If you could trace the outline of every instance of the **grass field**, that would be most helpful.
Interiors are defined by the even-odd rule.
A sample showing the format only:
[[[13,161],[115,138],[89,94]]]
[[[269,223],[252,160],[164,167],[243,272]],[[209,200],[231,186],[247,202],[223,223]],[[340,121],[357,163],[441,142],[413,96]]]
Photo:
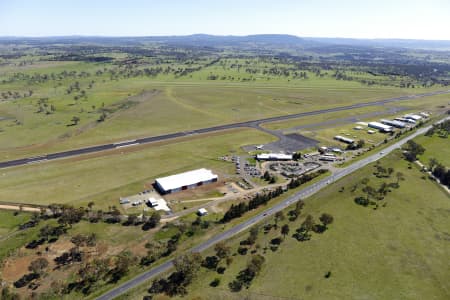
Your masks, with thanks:
[[[301,243],[288,236],[276,252],[269,251],[265,254],[266,262],[261,274],[255,279],[249,290],[238,293],[229,293],[227,285],[245,265],[249,256],[234,256],[234,262],[224,275],[215,274],[210,271],[202,271],[197,282],[192,285],[188,297],[192,299],[243,299],[325,299],[446,299],[450,294],[448,279],[450,275],[447,261],[450,251],[448,230],[450,205],[449,199],[433,182],[421,179],[422,175],[416,168],[408,169],[408,164],[396,153],[383,160],[382,165],[391,166],[397,171],[404,172],[406,180],[400,183],[400,188],[391,192],[383,202],[387,203],[386,207],[380,207],[376,210],[356,205],[352,200],[359,193],[351,193],[349,188],[361,178],[368,176],[373,184],[380,181],[370,174],[374,171],[373,166],[369,166],[344,179],[307,200],[302,219],[294,223],[289,223],[292,233],[303,220],[306,214],[312,214],[316,219],[323,211],[332,214],[335,221],[323,235],[314,234],[311,241]],[[260,234],[258,241],[263,247],[273,238],[280,235],[272,231],[267,235]],[[216,277],[221,278],[221,285],[217,288],[213,288],[208,285]],[[242,236],[229,242],[235,250]],[[330,270],[332,275],[329,279],[324,279],[324,274]],[[344,192],[337,192],[344,186]]]
[[[366,101],[370,101],[402,95],[422,92],[430,89],[406,89],[376,86],[368,87],[356,82],[312,77],[306,80],[273,80],[268,83],[248,82],[209,81],[194,74],[189,79],[159,78],[153,79],[139,78],[112,80],[104,76],[94,78],[95,83],[88,89],[92,77],[76,78],[82,90],[86,91],[87,96],[74,100],[75,91],[68,95],[66,90],[76,79],[68,79],[56,82],[48,82],[29,87],[20,81],[2,86],[5,91],[17,89],[24,93],[30,89],[34,91],[32,96],[10,101],[0,102],[0,117],[9,118],[0,122],[0,158],[4,160],[41,153],[46,153],[71,148],[124,139],[198,128],[215,125],[288,114]],[[49,63],[48,67],[42,66],[38,71],[47,74],[64,70],[88,71],[92,73],[101,68],[101,65],[77,64],[57,64],[53,66]],[[48,98],[48,107],[53,104],[55,111],[49,114],[37,112],[39,107],[38,102],[42,98]],[[104,122],[98,123],[102,108],[111,111]],[[80,118],[79,125],[69,126],[74,115]],[[142,96],[138,96],[144,91],[149,92]]]
[[[434,158],[444,165],[450,168],[450,142],[449,138],[441,138],[436,134],[431,137],[421,136],[414,140],[421,145],[426,149],[423,155],[419,156],[419,159],[423,164],[428,165],[430,158]]]
[[[53,162],[39,165],[32,165],[2,170],[2,179],[0,183],[1,198],[14,202],[47,204],[52,203],[70,203],[76,205],[85,205],[90,201],[94,201],[97,206],[103,208],[113,205],[117,205],[119,197],[136,194],[144,189],[144,185],[153,182],[154,178],[201,167],[211,168],[221,176],[232,173],[234,165],[217,159],[218,157],[233,152],[240,153],[240,147],[249,144],[258,144],[273,141],[274,137],[255,130],[246,129],[238,131],[232,131],[193,138],[187,142],[182,140],[167,144],[144,147],[140,150],[122,154],[117,151],[109,155],[82,159],[78,158]]]

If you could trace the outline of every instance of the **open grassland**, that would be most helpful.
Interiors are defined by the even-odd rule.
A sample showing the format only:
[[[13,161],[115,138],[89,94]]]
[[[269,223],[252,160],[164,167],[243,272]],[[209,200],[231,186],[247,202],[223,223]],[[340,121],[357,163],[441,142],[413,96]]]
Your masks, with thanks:
[[[436,159],[446,167],[450,167],[450,138],[444,138],[440,137],[436,134],[431,137],[421,136],[414,140],[421,145],[426,149],[423,155],[419,155],[419,159],[423,164],[428,165],[429,160],[432,158]]]
[[[292,234],[303,221],[306,214],[311,214],[317,219],[321,213],[326,212],[334,215],[334,222],[324,234],[313,234],[311,241],[299,242],[288,236],[276,252],[267,251],[265,255],[266,262],[260,275],[255,279],[250,288],[239,293],[229,292],[228,284],[246,264],[250,256],[233,255],[233,262],[223,275],[203,269],[195,282],[189,289],[189,297],[193,299],[304,299],[346,299],[353,298],[388,299],[447,299],[450,293],[448,279],[450,275],[447,261],[450,254],[449,237],[450,204],[448,197],[431,181],[422,179],[422,174],[417,168],[408,169],[408,163],[401,159],[401,155],[398,151],[382,161],[382,165],[391,167],[405,174],[405,181],[400,182],[400,188],[392,190],[381,203],[388,203],[375,210],[370,207],[363,207],[355,204],[353,198],[362,194],[359,189],[354,194],[350,191],[352,186],[357,183],[364,177],[370,178],[371,184],[377,185],[383,181],[374,177],[371,173],[376,169],[371,165],[331,186],[305,201],[306,205],[299,220],[294,222],[281,222],[289,224]],[[263,247],[268,246],[269,240],[280,236],[279,229],[266,235],[260,234],[257,243]],[[244,234],[228,243],[235,252],[239,243],[248,234]],[[220,278],[220,285],[215,289],[208,284],[215,278]],[[134,295],[128,294],[126,299],[140,299],[136,290]],[[332,272],[329,279],[323,277],[328,271]],[[386,181],[396,181],[392,178]],[[344,192],[339,192],[343,186]]]
[[[243,82],[207,80],[208,68],[192,73],[192,76],[178,77],[162,74],[153,78],[139,77],[118,79],[109,74],[109,65],[97,63],[49,62],[38,64],[36,70],[30,67],[20,72],[28,75],[39,74],[48,76],[62,72],[76,71],[80,74],[89,73],[90,75],[67,76],[61,79],[50,80],[40,83],[29,84],[25,81],[16,81],[0,85],[2,91],[18,91],[20,95],[33,91],[32,96],[0,102],[0,117],[8,118],[0,122],[0,159],[5,160],[13,158],[118,140],[193,129],[215,125],[289,114],[366,101],[370,101],[402,95],[422,92],[431,89],[427,88],[404,89],[384,86],[367,86],[355,81],[338,81],[333,78],[312,76],[307,79],[286,79],[272,76],[268,82],[255,81]],[[0,73],[7,77],[11,75],[9,70],[0,69]],[[105,110],[107,118],[102,122],[98,122]],[[79,118],[77,125],[73,125],[73,117]],[[70,89],[78,82],[77,88]],[[95,72],[105,72],[97,76]],[[223,72],[232,72],[228,68]]]
[[[1,218],[0,227],[0,239],[4,238],[5,237],[17,228],[18,225],[25,222],[29,217],[30,215],[26,213],[20,213],[16,215],[12,211],[8,211],[0,210],[0,220]]]
[[[234,164],[218,160],[219,156],[228,154],[232,151],[240,153],[240,147],[249,144],[258,144],[273,141],[274,137],[255,130],[245,130],[224,132],[207,136],[194,137],[189,141],[176,141],[163,145],[147,146],[140,150],[122,154],[118,151],[106,156],[87,158],[81,158],[57,161],[40,165],[30,165],[17,168],[1,170],[0,198],[13,202],[47,204],[52,203],[70,203],[76,205],[85,205],[90,201],[94,201],[97,206],[103,208],[113,205],[117,205],[119,197],[136,194],[144,189],[144,185],[153,182],[154,178],[202,167],[211,168],[221,176],[233,173]]]

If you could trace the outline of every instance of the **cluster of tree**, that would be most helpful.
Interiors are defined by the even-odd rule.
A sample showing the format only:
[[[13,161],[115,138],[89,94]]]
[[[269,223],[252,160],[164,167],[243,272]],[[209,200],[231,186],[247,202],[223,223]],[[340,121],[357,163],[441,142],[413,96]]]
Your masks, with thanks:
[[[293,160],[297,160],[296,161],[301,159],[302,157],[302,156],[301,152],[297,152],[293,153],[293,157],[292,155]]]
[[[298,200],[300,201],[297,201],[294,208],[288,212],[290,222],[291,221],[295,221],[299,217],[304,206],[304,201],[302,200]]]
[[[428,136],[433,136],[436,132],[440,138],[447,138],[450,132],[450,120],[446,120],[438,124],[433,124],[432,128],[431,128],[427,131],[425,135]]]
[[[49,98],[46,97],[38,99],[37,104],[38,109],[37,109],[36,113],[44,113],[47,115],[54,113],[56,110],[55,106],[52,104],[49,105],[48,103],[48,99]]]
[[[391,167],[386,168],[381,165],[378,160],[378,162],[375,166],[376,170],[374,173],[374,175],[378,178],[389,178],[394,173],[394,169]]]
[[[366,177],[361,180],[363,186],[362,190],[365,194],[365,196],[359,196],[354,199],[355,203],[362,206],[375,205],[375,208],[378,208],[378,204],[373,200],[383,200],[391,188],[398,188],[400,181],[405,180],[403,172],[396,172],[395,175],[396,181],[388,183],[384,182],[381,183],[378,188],[373,187],[369,185],[370,179]],[[389,177],[395,171],[391,168],[388,168],[389,172],[378,164],[374,167],[378,168],[376,173],[375,171],[375,175],[380,178],[383,177]],[[383,169],[383,174],[378,170]],[[355,191],[357,187],[356,187],[352,190]]]
[[[429,164],[429,169],[432,173],[439,181],[442,184],[450,188],[450,169],[445,167],[443,164],[439,163],[436,159],[432,158],[431,157]]]
[[[257,193],[248,203],[242,202],[236,205],[232,204],[228,211],[224,215],[221,222],[225,223],[235,218],[241,217],[247,211],[255,209],[262,205],[265,205],[270,200],[281,195],[283,192],[282,186],[277,188],[267,193]]]
[[[404,150],[404,155],[406,160],[412,162],[416,161],[418,155],[422,155],[425,151],[425,148],[419,144],[413,141],[414,140],[409,140],[403,148]]]
[[[179,243],[182,233],[178,232],[171,237],[165,244],[158,242],[148,242],[145,246],[147,250],[146,256],[142,257],[140,261],[140,265],[144,266],[148,266],[150,265],[162,257],[166,257],[175,252]]]
[[[53,73],[48,74],[44,73],[38,73],[36,72],[32,74],[28,74],[19,72],[13,74],[7,79],[2,80],[2,83],[10,83],[23,81],[27,83],[27,85],[40,84],[45,83],[49,81],[60,81],[68,79],[85,78],[89,77],[91,74],[87,72],[83,71],[78,72],[74,70],[72,71],[67,71],[65,70],[58,73]]]
[[[296,188],[305,183],[310,181],[315,178],[327,172],[327,170],[325,169],[320,169],[320,170],[302,175],[296,178],[291,179],[287,186],[288,189],[292,189]]]
[[[0,94],[2,99],[5,100],[13,99],[13,100],[17,99],[30,97],[33,95],[33,91],[31,90],[27,90],[29,91],[21,93],[17,91],[11,91],[1,92]]]
[[[30,273],[23,275],[21,278],[14,282],[14,286],[17,288],[21,288],[27,285],[32,289],[38,288],[37,287],[37,283],[33,281],[38,279],[44,275],[49,264],[47,260],[42,257],[40,257],[35,260],[31,262],[28,268],[29,269]]]
[[[175,271],[166,278],[157,279],[153,281],[151,286],[148,291],[152,295],[164,293],[170,296],[180,295],[182,296],[187,294],[187,288],[192,282],[196,277],[202,263],[202,256],[198,253],[189,253],[176,257],[173,262]]]
[[[252,256],[247,265],[245,269],[240,271],[235,280],[229,283],[229,287],[231,291],[235,292],[239,292],[243,287],[248,288],[253,280],[260,272],[262,268],[265,261],[264,255],[257,254]]]
[[[228,266],[232,263],[233,259],[230,255],[231,253],[231,249],[223,242],[218,242],[220,243],[216,244],[214,248],[216,255],[212,256],[206,256],[201,265],[206,268],[208,269],[217,271],[219,274],[223,274],[226,269],[226,268],[222,266],[218,267],[219,263],[220,264],[224,259],[227,266]],[[211,285],[216,286],[220,283],[216,283]]]
[[[1,288],[0,299],[5,300],[20,300],[21,298],[19,294],[11,291],[8,286],[6,286]]]
[[[355,150],[363,148],[365,145],[365,141],[362,139],[359,140],[350,144],[345,148],[348,150]]]
[[[272,174],[267,171],[266,170],[261,178],[268,182],[270,183],[268,184],[272,184],[276,183],[277,178],[276,177],[276,176]]]
[[[76,274],[76,278],[72,282],[68,283],[58,282],[56,281],[52,283],[52,291],[57,295],[69,294],[73,290],[79,291],[86,295],[90,294],[101,282],[114,283],[119,280],[129,272],[130,267],[136,264],[137,258],[128,251],[121,251],[118,255],[107,258],[95,258],[88,260],[80,260],[82,263]]]
[[[318,233],[322,233],[328,229],[328,225],[333,223],[334,219],[332,215],[327,213],[323,213],[319,218],[321,223],[315,223],[313,216],[307,215],[304,221],[294,234],[293,237],[299,241],[305,241],[310,240],[311,236],[311,231]]]

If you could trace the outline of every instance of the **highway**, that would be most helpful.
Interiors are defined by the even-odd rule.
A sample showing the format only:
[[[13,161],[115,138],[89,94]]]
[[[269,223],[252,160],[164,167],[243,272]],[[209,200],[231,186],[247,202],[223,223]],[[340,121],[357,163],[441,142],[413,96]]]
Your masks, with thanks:
[[[107,144],[93,146],[77,149],[31,157],[7,161],[0,162],[0,169],[4,168],[30,164],[41,163],[57,159],[67,158],[84,154],[94,153],[145,144],[198,134],[202,134],[230,129],[247,127],[258,128],[260,124],[297,118],[347,110],[350,110],[364,107],[384,105],[384,104],[399,101],[410,100],[442,94],[450,93],[450,89],[444,91],[440,91],[404,96],[369,102],[364,102],[351,105],[337,107],[312,111],[255,120],[203,128],[195,130],[178,132],[169,134],[142,138]]]
[[[346,176],[367,165],[378,160],[417,136],[425,133],[431,126],[420,128],[414,133],[381,150],[366,158],[360,160],[344,168],[338,170],[331,175],[305,188],[290,196],[281,202],[273,206],[244,222],[235,226],[230,229],[219,234],[191,249],[192,252],[201,252],[211,247],[221,241],[226,240],[240,233],[245,230],[293,204],[298,201],[314,194],[323,188],[345,176]],[[170,260],[150,270],[143,273],[102,295],[96,300],[107,300],[112,299],[137,286],[154,277],[170,270],[173,265],[172,260]],[[450,117],[445,118],[450,120]]]

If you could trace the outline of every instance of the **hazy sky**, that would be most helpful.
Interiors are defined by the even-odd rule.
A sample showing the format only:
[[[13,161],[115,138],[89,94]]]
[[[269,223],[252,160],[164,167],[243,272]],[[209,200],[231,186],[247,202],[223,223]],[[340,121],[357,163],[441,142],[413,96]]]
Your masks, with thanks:
[[[270,33],[291,34],[299,36],[334,37],[379,38],[450,39],[450,0],[283,0],[158,0],[16,0],[0,0],[0,36],[41,36],[74,35],[139,36],[162,35],[184,35],[198,33],[225,35],[240,35]]]

